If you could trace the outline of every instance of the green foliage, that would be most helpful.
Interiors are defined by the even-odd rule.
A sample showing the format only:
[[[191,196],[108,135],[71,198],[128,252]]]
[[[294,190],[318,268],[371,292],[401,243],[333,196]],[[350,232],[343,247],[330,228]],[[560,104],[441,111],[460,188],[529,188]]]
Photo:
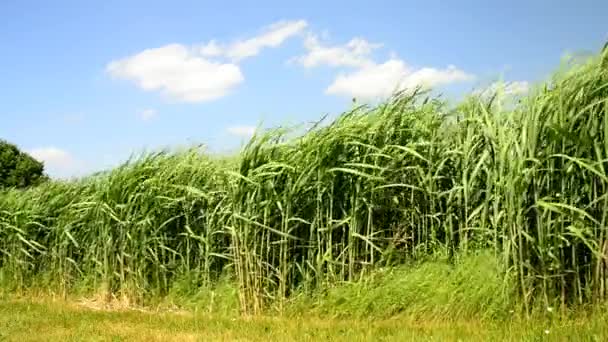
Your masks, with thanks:
[[[316,291],[312,296],[305,294],[294,296],[289,307],[292,314],[311,313],[327,316],[366,318],[366,317],[383,318],[398,316],[420,319],[482,319],[507,318],[513,315],[516,302],[512,300],[513,289],[504,279],[500,264],[491,253],[486,251],[477,255],[467,255],[452,264],[443,258],[394,267],[377,269],[359,281],[328,285],[328,289]]]
[[[559,305],[563,307],[605,301],[608,294],[608,237],[605,225],[608,218],[608,50],[601,55],[571,67],[518,103],[502,93],[469,97],[455,108],[424,94],[399,94],[380,106],[355,108],[328,124],[316,126],[294,139],[286,129],[273,130],[254,137],[235,159],[215,159],[197,149],[176,153],[163,152],[142,156],[110,172],[74,182],[50,182],[27,191],[10,190],[0,195],[0,279],[18,289],[31,287],[46,274],[50,286],[67,293],[83,282],[93,289],[141,300],[187,287],[210,289],[225,275],[235,280],[241,311],[254,314],[272,306],[281,310],[294,294],[311,294],[332,284],[356,283],[380,267],[407,265],[445,254],[452,263],[470,253],[489,250],[500,263],[500,269],[518,301],[527,309]],[[429,266],[427,271],[457,282],[445,285],[444,302],[473,299],[465,312],[486,304],[498,307],[503,291],[489,304],[479,299],[498,289],[494,280],[479,275],[479,288],[469,289],[484,296],[450,294],[464,289],[457,285],[459,275],[445,266]],[[396,287],[389,289],[406,298],[394,310],[400,310],[411,302]],[[425,278],[397,272],[397,277],[412,277],[427,285]],[[375,304],[382,295],[368,288],[370,296]],[[426,293],[408,282],[398,285]]]
[[[22,188],[38,184],[46,179],[43,173],[43,164],[20,150],[14,145],[0,139],[0,189],[13,187]]]

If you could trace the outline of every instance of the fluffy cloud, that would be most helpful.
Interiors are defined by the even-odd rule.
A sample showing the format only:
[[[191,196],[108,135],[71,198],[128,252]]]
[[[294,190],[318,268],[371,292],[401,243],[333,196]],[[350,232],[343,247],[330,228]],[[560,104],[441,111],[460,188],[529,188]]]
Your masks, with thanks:
[[[326,89],[326,93],[332,95],[339,95],[353,97],[363,100],[373,100],[390,96],[395,92],[410,89],[414,89],[419,86],[425,88],[429,88],[456,82],[472,80],[473,76],[453,66],[449,66],[444,69],[428,68],[414,69],[409,67],[400,59],[393,58],[381,64],[372,64],[362,67],[355,71],[350,73],[338,75],[332,84]]]
[[[231,134],[236,136],[248,138],[252,136],[255,132],[257,127],[253,126],[232,126],[227,128],[227,132]]]
[[[281,21],[267,27],[257,36],[225,45],[220,44],[213,40],[201,46],[187,46],[179,44],[171,44],[156,48],[147,49],[131,56],[110,62],[106,67],[106,71],[115,78],[133,82],[142,89],[148,91],[158,91],[175,100],[185,102],[202,102],[215,100],[226,95],[245,80],[237,61],[257,55],[263,48],[279,46],[286,40],[302,31],[308,25],[304,20],[297,21]],[[231,61],[221,61],[220,58],[229,58]]]
[[[72,175],[78,175],[83,173],[85,164],[78,160],[66,151],[56,147],[49,146],[47,147],[35,148],[27,151],[32,157],[43,162],[44,163],[46,172],[53,176],[62,177],[66,177]]]
[[[200,55],[211,57],[224,56],[236,61],[249,57],[258,55],[263,48],[275,48],[279,46],[288,39],[302,32],[307,27],[307,22],[303,20],[295,21],[281,21],[268,26],[262,30],[260,34],[251,38],[243,40],[239,40],[227,45],[220,45],[214,39],[203,46],[199,49]]]
[[[528,82],[526,81],[516,81],[508,83],[504,86],[504,91],[506,94],[519,95],[525,94],[529,92],[529,88],[530,86]]]
[[[158,113],[157,112],[155,109],[145,109],[137,113],[138,117],[143,121],[149,121],[157,117]]]
[[[302,56],[296,57],[290,60],[306,68],[311,68],[325,65],[326,66],[345,68],[351,70],[339,73],[334,80],[325,90],[325,94],[353,97],[363,100],[373,100],[387,97],[398,91],[413,89],[417,87],[430,88],[447,84],[472,80],[474,76],[451,65],[446,68],[425,67],[416,69],[409,66],[402,60],[396,57],[391,57],[383,63],[375,62],[371,55],[373,51],[384,45],[371,42],[359,37],[351,39],[347,44],[331,46],[322,44],[317,36],[313,34],[309,34],[304,43],[307,53]]]
[[[111,62],[107,67],[107,71],[115,78],[129,80],[136,83],[139,87],[147,91],[158,90],[177,100],[185,102],[201,102],[214,100],[228,94],[234,87],[243,82],[244,78],[239,67],[235,64],[214,62],[198,56],[191,48],[178,44],[171,44],[158,48],[145,50],[135,55],[119,60]]]
[[[332,46],[325,46],[320,42],[318,37],[313,34],[309,34],[305,40],[304,45],[308,53],[290,60],[307,68],[310,68],[325,65],[336,67],[340,66],[353,67],[365,67],[373,64],[370,55],[373,50],[383,46],[379,44],[370,43],[366,40],[361,38],[354,38],[344,45]]]
[[[528,93],[530,86],[529,82],[525,81],[515,81],[506,83],[500,82],[494,82],[489,86],[483,89],[473,92],[476,94],[484,96],[487,95],[491,95],[497,92],[501,92],[505,95],[523,95]]]

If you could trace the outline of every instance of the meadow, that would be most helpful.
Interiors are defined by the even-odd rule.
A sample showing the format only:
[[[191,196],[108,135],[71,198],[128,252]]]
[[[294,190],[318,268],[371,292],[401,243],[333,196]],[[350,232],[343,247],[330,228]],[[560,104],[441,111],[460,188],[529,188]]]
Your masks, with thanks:
[[[503,91],[474,93],[455,105],[422,91],[400,93],[379,105],[355,107],[331,121],[295,128],[280,128],[258,132],[236,156],[215,156],[198,147],[183,151],[164,151],[139,156],[112,170],[77,180],[49,182],[27,190],[7,189],[0,194],[0,286],[5,295],[43,293],[64,298],[99,298],[134,306],[175,305],[185,308],[244,315],[296,315],[307,312],[334,317],[374,317],[388,319],[392,316],[508,321],[508,316],[543,317],[552,312],[567,316],[574,312],[590,312],[606,303],[608,288],[608,53],[606,49],[595,57],[570,62],[524,97],[516,97]]]

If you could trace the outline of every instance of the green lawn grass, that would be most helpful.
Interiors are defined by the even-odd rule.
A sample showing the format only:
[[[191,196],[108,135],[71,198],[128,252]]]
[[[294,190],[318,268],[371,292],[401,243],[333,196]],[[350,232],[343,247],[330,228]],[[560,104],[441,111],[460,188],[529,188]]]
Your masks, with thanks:
[[[603,319],[588,319],[578,321],[574,319],[549,321],[543,320],[503,320],[499,321],[467,320],[417,320],[398,316],[391,319],[333,319],[303,314],[298,317],[257,317],[253,318],[217,316],[193,312],[155,312],[132,310],[100,310],[75,303],[45,299],[17,299],[5,298],[0,301],[0,341],[15,341],[237,341],[413,341],[575,341],[608,341],[608,323]]]

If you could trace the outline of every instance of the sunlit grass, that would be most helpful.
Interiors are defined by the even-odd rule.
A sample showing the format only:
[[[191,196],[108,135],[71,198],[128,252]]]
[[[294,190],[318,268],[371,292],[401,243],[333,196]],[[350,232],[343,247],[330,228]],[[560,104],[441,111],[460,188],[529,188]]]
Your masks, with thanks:
[[[496,289],[498,298],[509,297],[528,312],[548,307],[564,308],[604,302],[607,296],[608,212],[608,50],[583,64],[572,66],[519,102],[500,96],[487,98],[471,97],[455,107],[424,94],[400,94],[378,106],[352,109],[329,124],[316,127],[294,139],[285,128],[257,134],[234,159],[213,158],[200,149],[171,153],[147,154],[109,172],[77,181],[48,183],[26,191],[10,190],[0,193],[0,282],[3,288],[17,293],[43,287],[66,297],[76,293],[123,299],[136,304],[147,304],[171,296],[185,298],[215,291],[223,283],[232,284],[241,313],[254,314],[270,310],[284,311],[296,296],[308,296],[345,283],[365,287],[361,280],[383,268],[395,267],[409,277],[402,267],[444,256],[452,264],[472,253],[490,253],[505,286]],[[450,294],[443,299],[455,302],[458,293]],[[440,266],[432,272],[447,272]],[[457,284],[448,291],[459,291]]]
[[[36,301],[2,299],[0,303],[0,338],[7,341],[207,341],[305,341],[318,340],[341,341],[424,341],[432,340],[449,341],[487,341],[491,340],[504,341],[604,341],[608,336],[608,326],[605,313],[585,320],[568,319],[560,320],[525,320],[515,319],[498,324],[476,320],[417,320],[405,316],[386,320],[352,319],[331,319],[312,316],[295,317],[253,317],[249,318],[222,316],[188,312],[181,313],[144,312],[133,310],[96,310],[74,303],[41,299]]]

